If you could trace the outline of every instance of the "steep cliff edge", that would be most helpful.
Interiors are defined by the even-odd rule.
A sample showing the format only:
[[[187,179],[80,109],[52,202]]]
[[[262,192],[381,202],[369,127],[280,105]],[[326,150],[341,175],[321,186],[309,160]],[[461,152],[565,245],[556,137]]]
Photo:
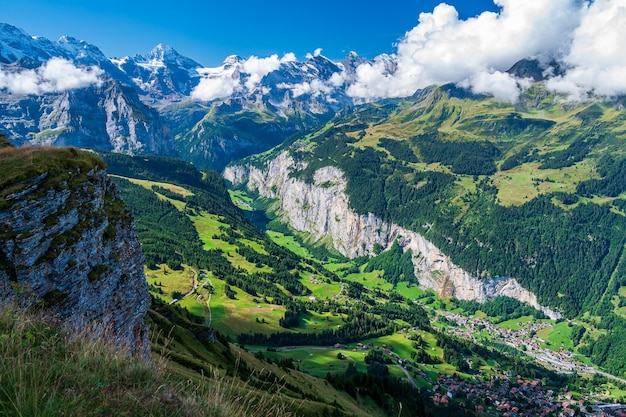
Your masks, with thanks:
[[[512,277],[498,277],[487,279],[478,279],[457,266],[432,243],[419,234],[396,225],[385,222],[372,214],[362,215],[356,213],[349,208],[349,198],[345,191],[346,181],[341,170],[331,166],[321,168],[315,172],[313,182],[309,184],[289,175],[292,170],[301,168],[286,151],[261,168],[249,164],[242,166],[229,166],[224,172],[224,177],[234,184],[246,183],[248,188],[265,197],[278,199],[280,212],[284,221],[296,230],[309,233],[313,240],[331,243],[339,252],[350,258],[373,254],[375,245],[388,249],[397,240],[405,250],[412,250],[416,275],[422,288],[432,288],[440,294],[467,300],[485,301],[496,296],[508,296],[529,304],[555,319],[560,314],[538,304],[536,295],[525,289]]]
[[[0,147],[0,164],[3,168],[0,173],[0,302],[14,302],[40,305],[44,314],[70,330],[87,329],[96,336],[103,335],[114,339],[116,344],[145,354],[149,352],[148,330],[142,320],[151,303],[143,270],[143,257],[138,239],[133,229],[133,220],[113,185],[107,177],[104,163],[96,156],[71,148],[22,148]]]

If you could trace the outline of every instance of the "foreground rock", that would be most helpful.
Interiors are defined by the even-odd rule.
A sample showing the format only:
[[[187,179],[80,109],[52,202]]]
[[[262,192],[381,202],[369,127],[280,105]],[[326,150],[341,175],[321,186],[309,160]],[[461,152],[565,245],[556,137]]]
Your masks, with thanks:
[[[151,303],[143,270],[144,259],[130,213],[107,176],[104,163],[95,156],[74,149],[18,148],[5,147],[0,150],[0,163],[3,167],[0,177],[0,302],[13,302],[40,306],[42,312],[68,330],[93,332],[95,337],[104,336],[117,345],[147,355],[149,351],[148,329],[142,320]]]

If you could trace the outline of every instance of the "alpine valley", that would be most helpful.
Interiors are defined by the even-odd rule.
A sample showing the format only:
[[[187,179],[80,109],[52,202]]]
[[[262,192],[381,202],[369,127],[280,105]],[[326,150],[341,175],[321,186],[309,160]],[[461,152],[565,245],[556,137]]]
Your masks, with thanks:
[[[67,36],[55,42],[30,35],[11,25],[0,24],[0,297],[0,415],[111,415],[127,409],[130,415],[429,416],[571,416],[626,412],[626,97],[588,96],[578,101],[550,89],[548,82],[566,70],[530,57],[513,64],[507,74],[521,81],[519,98],[507,102],[452,84],[422,88],[409,97],[366,101],[351,94],[360,66],[369,62],[353,52],[337,63],[316,52],[302,62],[288,54],[267,59],[227,57],[221,66],[210,69],[164,45],[134,57],[106,58],[97,47]],[[391,76],[398,70],[397,56],[380,56],[375,63]],[[81,329],[94,325],[97,338]]]

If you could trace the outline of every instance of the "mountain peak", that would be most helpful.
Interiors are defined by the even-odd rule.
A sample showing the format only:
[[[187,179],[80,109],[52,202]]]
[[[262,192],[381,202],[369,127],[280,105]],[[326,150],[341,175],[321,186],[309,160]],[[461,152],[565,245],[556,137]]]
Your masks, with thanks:
[[[13,35],[23,37],[30,37],[28,38],[32,37],[29,35],[23,30],[19,28],[8,23],[0,22],[0,34],[7,35]]]
[[[239,63],[241,63],[242,59],[237,55],[230,55],[226,57],[223,63],[224,66],[230,66],[235,65]]]
[[[34,39],[23,30],[7,23],[0,23],[0,63],[11,63],[25,56],[25,50],[32,49],[32,44],[34,43]]]
[[[55,44],[62,49],[67,55],[67,58],[77,58],[82,61],[86,58],[91,59],[88,61],[94,60],[97,62],[104,62],[108,61],[105,55],[101,52],[99,48],[83,40],[79,40],[76,38],[69,36],[61,36]]]
[[[150,60],[155,59],[163,61],[174,61],[181,56],[174,48],[168,45],[160,43],[154,47],[146,56]]]

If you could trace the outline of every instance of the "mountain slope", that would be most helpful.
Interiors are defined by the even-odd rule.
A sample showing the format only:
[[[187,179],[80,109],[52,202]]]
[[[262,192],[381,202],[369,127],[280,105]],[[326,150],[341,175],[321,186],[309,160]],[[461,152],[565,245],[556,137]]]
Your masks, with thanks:
[[[14,144],[69,146],[70,145],[131,153],[150,153],[173,154],[174,148],[168,130],[156,110],[142,103],[133,87],[134,83],[94,46],[70,37],[63,37],[54,43],[44,38],[31,37],[21,30],[6,24],[0,24],[0,111],[2,115],[0,123],[1,129]]]
[[[193,60],[181,55],[170,46],[159,44],[146,55],[137,55],[133,57],[114,58],[110,61],[133,80],[133,84],[146,104],[161,106],[173,102],[182,101],[189,97],[194,87],[198,84],[200,77],[197,71],[202,66]]]
[[[230,57],[218,68],[197,69],[202,75],[191,95],[196,101],[166,106],[159,111],[173,128],[172,132],[176,140],[177,148],[182,158],[192,162],[199,167],[220,170],[232,160],[267,150],[283,142],[292,135],[320,125],[332,117],[337,110],[352,104],[352,100],[346,95],[342,79],[345,75],[343,63],[335,63],[321,56],[315,56],[302,63],[290,60],[277,62],[271,71],[255,72],[248,68],[250,60],[244,60],[238,57]]]
[[[622,186],[616,186],[612,179],[621,170],[624,112],[620,102],[562,104],[538,85],[526,93],[515,107],[446,87],[425,90],[397,104],[373,104],[359,107],[345,116],[336,118],[322,129],[284,147],[294,159],[291,176],[311,184],[320,167],[336,166],[345,176],[350,208],[362,215],[371,213],[381,219],[421,233],[451,258],[453,262],[477,277],[516,277],[523,286],[536,293],[541,303],[555,307],[569,316],[594,309],[624,284],[621,259],[623,255],[621,234],[626,226],[622,209]],[[250,162],[262,170],[279,152],[275,151]],[[238,181],[250,179],[233,174],[230,179]],[[613,156],[610,161],[603,157],[607,151]],[[264,181],[254,180],[255,188]]]

